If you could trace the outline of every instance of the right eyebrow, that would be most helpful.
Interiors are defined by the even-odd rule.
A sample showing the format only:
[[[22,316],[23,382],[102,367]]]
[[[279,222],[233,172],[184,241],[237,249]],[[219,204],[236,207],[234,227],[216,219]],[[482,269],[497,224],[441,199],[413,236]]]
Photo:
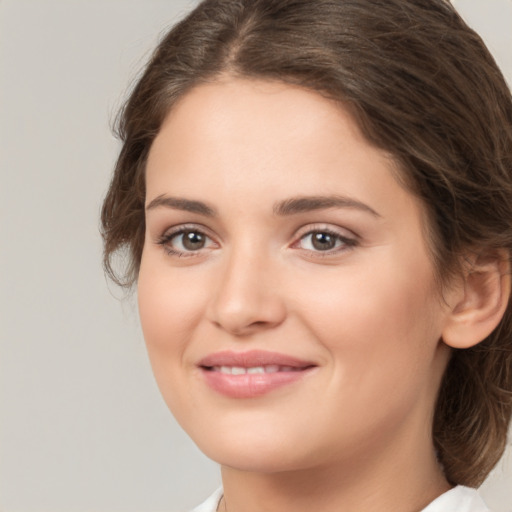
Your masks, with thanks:
[[[216,210],[212,207],[203,202],[199,201],[175,197],[172,197],[162,194],[153,199],[146,207],[146,212],[161,207],[163,207],[195,213],[209,217],[213,217],[217,215]]]

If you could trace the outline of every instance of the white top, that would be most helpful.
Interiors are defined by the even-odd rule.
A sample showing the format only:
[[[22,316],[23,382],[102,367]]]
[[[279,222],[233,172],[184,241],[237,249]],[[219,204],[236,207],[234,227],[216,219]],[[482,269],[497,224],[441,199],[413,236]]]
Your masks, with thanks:
[[[440,496],[431,503],[420,512],[490,512],[476,490],[462,486],[458,486]],[[219,488],[203,503],[191,511],[194,512],[216,512],[220,500],[222,496],[222,488]]]

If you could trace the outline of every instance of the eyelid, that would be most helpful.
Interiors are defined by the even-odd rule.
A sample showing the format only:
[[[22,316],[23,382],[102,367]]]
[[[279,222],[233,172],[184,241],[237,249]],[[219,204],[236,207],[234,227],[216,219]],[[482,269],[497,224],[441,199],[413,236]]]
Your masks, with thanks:
[[[197,231],[211,238],[213,237],[210,229],[203,225],[198,223],[181,223],[168,227],[163,231],[162,235],[158,236],[158,239],[164,238],[168,238],[178,233],[185,231]]]
[[[327,223],[314,223],[305,225],[298,229],[295,233],[294,238],[298,239],[312,232],[325,232],[333,234],[342,238],[358,240],[359,236],[351,230],[347,228]]]

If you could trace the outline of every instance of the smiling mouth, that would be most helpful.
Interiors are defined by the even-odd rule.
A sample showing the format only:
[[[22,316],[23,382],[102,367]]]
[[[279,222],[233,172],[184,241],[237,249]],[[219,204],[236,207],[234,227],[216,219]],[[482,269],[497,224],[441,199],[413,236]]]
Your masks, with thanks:
[[[269,365],[264,366],[243,367],[239,366],[223,366],[203,367],[208,371],[219,372],[223,374],[230,375],[261,374],[271,374],[281,372],[294,372],[303,370],[306,368],[300,367]]]
[[[262,351],[252,351],[239,353],[227,351],[212,354],[200,361],[199,366],[206,383],[211,389],[225,396],[232,398],[253,398],[262,396],[284,386],[299,381],[317,367],[316,364],[278,353]]]

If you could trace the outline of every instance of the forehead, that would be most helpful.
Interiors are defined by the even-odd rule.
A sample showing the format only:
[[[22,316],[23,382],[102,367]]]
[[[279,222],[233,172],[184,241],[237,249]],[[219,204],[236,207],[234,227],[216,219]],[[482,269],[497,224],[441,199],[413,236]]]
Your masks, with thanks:
[[[309,90],[277,82],[232,79],[199,86],[193,89],[176,104],[166,118],[151,149],[148,161],[148,186],[159,170],[172,169],[174,179],[191,178],[200,174],[203,179],[213,178],[215,172],[231,173],[230,179],[248,183],[260,176],[276,181],[302,178],[317,182],[321,173],[325,180],[329,175],[338,182],[343,170],[365,168],[369,171],[359,176],[374,179],[370,169],[378,167],[394,172],[395,163],[388,154],[372,146],[363,136],[349,112],[339,104]]]

